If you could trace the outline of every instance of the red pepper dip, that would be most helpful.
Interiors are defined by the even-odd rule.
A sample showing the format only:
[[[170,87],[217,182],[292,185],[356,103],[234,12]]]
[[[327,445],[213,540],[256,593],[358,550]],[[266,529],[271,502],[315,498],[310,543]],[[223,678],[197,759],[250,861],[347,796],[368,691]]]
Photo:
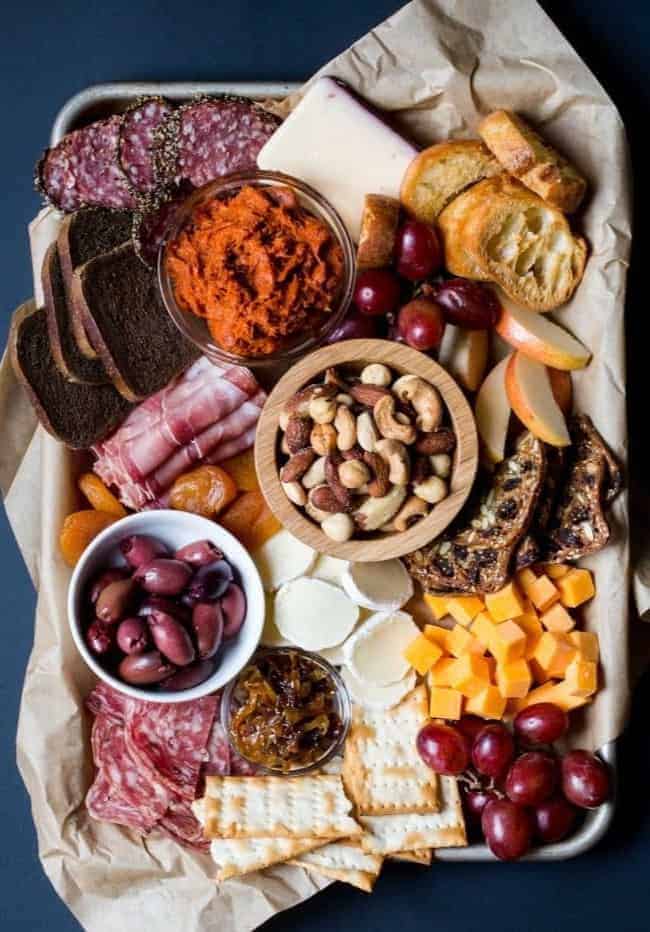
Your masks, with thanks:
[[[287,188],[260,189],[246,184],[233,195],[214,199],[198,207],[190,222],[168,246],[166,260],[176,302],[180,308],[205,319],[213,339],[225,350],[241,356],[262,356],[274,353],[304,332],[320,329],[340,288],[343,274],[343,251],[324,221],[300,207],[294,192]]]

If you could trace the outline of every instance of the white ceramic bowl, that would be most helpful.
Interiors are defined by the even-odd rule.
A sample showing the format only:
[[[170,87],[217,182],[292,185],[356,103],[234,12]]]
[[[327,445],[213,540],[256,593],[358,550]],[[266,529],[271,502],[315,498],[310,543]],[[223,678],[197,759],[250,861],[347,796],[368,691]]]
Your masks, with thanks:
[[[252,656],[260,640],[264,621],[265,605],[263,588],[258,571],[247,551],[233,535],[212,521],[186,512],[170,510],[152,510],[131,515],[115,523],[98,535],[86,549],[76,566],[71,579],[68,592],[68,619],[75,644],[87,664],[99,678],[114,688],[132,697],[154,702],[171,703],[192,700],[217,691],[238,674]],[[83,599],[92,578],[111,566],[124,565],[118,546],[121,539],[133,534],[150,535],[159,539],[173,551],[193,541],[207,539],[220,548],[237,573],[246,597],[247,606],[245,621],[237,637],[225,647],[220,664],[212,676],[195,687],[181,691],[146,690],[129,685],[107,672],[87,648],[82,633],[82,615]]]

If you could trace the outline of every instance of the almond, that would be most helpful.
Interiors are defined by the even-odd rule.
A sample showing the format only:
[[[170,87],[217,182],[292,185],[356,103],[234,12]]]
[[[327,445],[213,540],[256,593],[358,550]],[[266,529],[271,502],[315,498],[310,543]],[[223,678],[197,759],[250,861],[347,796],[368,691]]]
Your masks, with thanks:
[[[282,468],[280,472],[280,478],[282,483],[288,483],[293,482],[301,478],[311,465],[316,457],[316,453],[311,448],[305,448],[294,454]]]
[[[293,415],[288,419],[285,435],[286,444],[290,452],[295,454],[299,451],[309,447],[312,422],[310,418],[297,415]]]
[[[350,387],[349,394],[353,397],[355,401],[367,407],[373,408],[377,401],[386,396],[392,396],[392,392],[388,388],[377,385],[359,383]]]
[[[430,433],[421,434],[415,445],[415,449],[418,453],[429,455],[444,453],[449,453],[454,450],[456,443],[456,437],[452,429],[447,427],[443,427]]]

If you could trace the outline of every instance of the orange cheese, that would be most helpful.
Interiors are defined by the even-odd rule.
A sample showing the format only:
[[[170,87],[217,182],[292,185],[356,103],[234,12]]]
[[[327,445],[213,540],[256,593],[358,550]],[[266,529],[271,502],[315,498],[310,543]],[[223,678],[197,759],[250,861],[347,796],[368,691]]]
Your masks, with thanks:
[[[541,636],[531,656],[531,668],[536,681],[543,683],[550,679],[562,677],[567,667],[576,654],[576,650],[567,635],[546,631]]]
[[[454,658],[447,657],[443,657],[432,667],[428,674],[428,679],[430,688],[439,687],[447,687],[451,686],[451,671],[456,661]]]
[[[485,607],[483,600],[475,596],[455,596],[448,598],[446,603],[447,611],[454,619],[458,623],[467,628],[474,619]]]
[[[420,634],[409,644],[403,652],[403,656],[420,675],[426,674],[443,655],[442,649],[435,643],[429,639],[424,634]]]
[[[506,699],[525,697],[528,693],[532,684],[532,676],[529,666],[525,659],[521,658],[508,664],[502,665],[497,665],[496,678],[497,686],[501,695]]]
[[[510,582],[497,592],[486,595],[485,600],[486,608],[493,619],[497,622],[505,621],[523,613],[524,609],[524,604],[520,593],[515,583]]]
[[[455,660],[449,672],[450,685],[461,692],[464,696],[469,697],[475,696],[489,685],[489,668],[485,658],[476,654],[467,653]]]
[[[529,587],[528,595],[533,604],[538,611],[543,612],[549,608],[559,599],[560,595],[557,588],[547,575],[543,574],[536,579],[534,584]]]
[[[487,612],[481,612],[475,618],[470,628],[471,633],[481,644],[485,649],[489,648],[493,634],[497,626],[490,616]]]
[[[468,631],[461,625],[457,624],[448,634],[446,641],[446,651],[456,657],[460,657],[465,654],[475,654],[482,655],[484,652],[484,647],[473,634]]]
[[[447,651],[446,644],[447,639],[450,629],[437,625],[426,624],[423,629],[423,633],[426,638],[439,646],[443,651]]]
[[[575,626],[575,621],[561,603],[557,602],[541,615],[540,619],[545,628],[549,631],[567,633],[571,631]]]
[[[430,700],[429,713],[432,718],[453,719],[458,719],[462,716],[463,696],[458,690],[449,688],[439,687],[431,687],[430,692],[429,702]]]
[[[496,677],[497,663],[495,659],[490,656],[485,657],[488,666],[489,678],[490,684],[496,685]]]
[[[569,639],[575,648],[580,659],[592,662],[597,663],[599,659],[599,644],[598,637],[595,633],[583,631],[572,631],[569,635]]]
[[[587,697],[572,695],[565,681],[559,682],[552,681],[540,686],[530,691],[526,697],[518,700],[513,700],[512,705],[509,709],[515,714],[525,708],[536,703],[549,702],[558,706],[567,712],[584,705],[591,700]]]
[[[526,636],[522,628],[516,622],[508,620],[497,625],[490,644],[490,650],[498,663],[507,664],[522,657],[525,651],[526,643]]]
[[[557,581],[560,599],[563,605],[568,608],[574,608],[582,604],[592,598],[595,594],[595,588],[592,575],[587,569],[570,569],[567,574]]]
[[[566,667],[565,678],[564,682],[572,695],[583,697],[591,696],[596,692],[598,684],[597,666],[596,662],[586,661],[577,657]]]
[[[561,578],[567,574],[571,568],[565,564],[545,564],[544,569],[547,575],[552,579],[557,579]]]
[[[541,623],[536,614],[531,614],[525,614],[518,617],[515,621],[518,627],[522,629],[526,636],[526,643],[524,653],[524,658],[529,660],[544,630]]]
[[[488,685],[485,689],[476,695],[466,700],[465,707],[466,714],[474,714],[489,719],[498,719],[502,717],[506,708],[506,699],[502,697],[496,686]]]
[[[516,575],[517,581],[521,589],[522,589],[526,596],[529,596],[529,588],[534,585],[537,579],[536,573],[529,567],[527,567],[519,571]]]
[[[448,614],[447,607],[447,596],[439,596],[425,592],[424,596],[424,600],[434,616],[437,622]]]

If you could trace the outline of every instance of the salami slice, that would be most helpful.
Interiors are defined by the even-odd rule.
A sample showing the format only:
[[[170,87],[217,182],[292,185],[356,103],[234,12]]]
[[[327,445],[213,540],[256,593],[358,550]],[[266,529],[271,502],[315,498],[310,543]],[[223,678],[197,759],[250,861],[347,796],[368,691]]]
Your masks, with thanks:
[[[217,710],[206,748],[206,757],[202,769],[202,776],[226,776],[230,774],[231,751],[228,739]]]
[[[95,716],[103,715],[118,724],[124,724],[127,706],[135,701],[103,682],[99,682],[85,700],[86,708]]]
[[[133,209],[137,205],[119,161],[119,145],[122,116],[115,115],[68,134],[56,146],[45,153],[37,168],[37,185],[55,207],[68,212],[84,206],[100,206],[122,209]]]
[[[201,825],[193,814],[189,801],[175,799],[170,802],[169,808],[157,827],[175,841],[187,847],[204,852],[209,852],[210,841],[204,837]]]
[[[152,97],[139,102],[128,110],[123,116],[120,132],[119,155],[121,165],[134,192],[142,194],[150,194],[155,190],[154,164],[155,132],[172,110],[172,106],[161,97]]]
[[[257,155],[280,123],[279,119],[249,99],[229,96],[215,98],[206,98],[193,101],[177,109],[166,119],[159,132],[161,142],[156,161],[156,177],[163,184],[177,183],[186,179],[195,187],[199,187],[217,178],[231,173],[255,168]]]
[[[248,761],[235,751],[231,749],[230,766],[230,774],[234,776],[255,776],[259,772],[257,767]]]
[[[143,773],[148,775],[152,781],[159,780],[179,797],[190,801],[194,800],[201,767],[206,758],[205,752],[215,716],[218,700],[216,696],[208,696],[197,700],[173,704],[142,703],[128,709],[124,733],[127,747]]]

